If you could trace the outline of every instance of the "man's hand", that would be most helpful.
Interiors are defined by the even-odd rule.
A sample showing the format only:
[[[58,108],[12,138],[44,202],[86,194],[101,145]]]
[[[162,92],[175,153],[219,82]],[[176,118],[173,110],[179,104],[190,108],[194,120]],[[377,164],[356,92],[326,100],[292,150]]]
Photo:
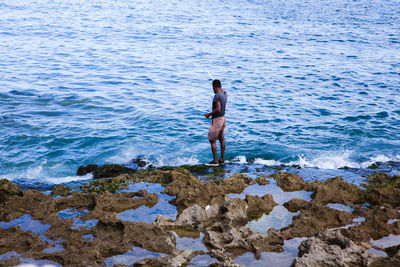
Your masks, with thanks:
[[[203,115],[207,118],[208,118],[212,115],[209,113],[207,113]]]

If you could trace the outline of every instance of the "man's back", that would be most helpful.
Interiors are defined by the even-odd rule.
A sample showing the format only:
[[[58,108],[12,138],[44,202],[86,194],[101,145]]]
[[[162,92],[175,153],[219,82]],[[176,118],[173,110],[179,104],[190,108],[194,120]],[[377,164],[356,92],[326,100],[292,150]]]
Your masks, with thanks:
[[[221,90],[214,95],[214,97],[212,105],[212,110],[215,110],[216,108],[217,102],[220,102],[221,104],[221,109],[219,113],[212,116],[212,118],[216,118],[221,117],[225,115],[225,111],[227,100],[228,94],[224,91]]]

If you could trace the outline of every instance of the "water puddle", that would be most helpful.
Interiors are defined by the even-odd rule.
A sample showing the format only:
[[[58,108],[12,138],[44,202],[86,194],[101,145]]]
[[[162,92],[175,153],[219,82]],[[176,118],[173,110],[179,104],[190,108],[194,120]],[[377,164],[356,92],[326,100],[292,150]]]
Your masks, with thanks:
[[[399,219],[389,219],[387,222],[387,224],[392,224],[396,222],[400,221]]]
[[[89,239],[91,243],[94,239],[94,236],[92,234],[88,234],[86,235],[82,235],[82,238],[87,239]]]
[[[188,266],[197,267],[209,266],[212,262],[213,263],[218,261],[207,254],[203,255],[198,255],[192,258],[191,261]]]
[[[18,258],[22,255],[14,251],[11,251],[0,255],[0,261],[2,261],[10,259],[13,257]]]
[[[127,189],[120,190],[123,192],[136,192],[140,190],[145,189],[150,193],[158,193],[159,201],[155,206],[151,207],[141,206],[136,209],[127,210],[122,212],[117,215],[122,220],[128,221],[137,222],[153,223],[159,214],[166,216],[173,220],[176,220],[177,212],[176,207],[170,204],[169,200],[175,198],[162,193],[159,193],[166,188],[159,184],[155,184],[144,182],[138,182],[140,183],[130,184]]]
[[[50,225],[48,224],[42,224],[40,221],[36,220],[32,220],[32,219],[31,215],[27,214],[13,220],[9,222],[0,222],[0,227],[5,229],[9,228],[13,226],[20,226],[21,230],[26,231],[30,231],[35,234],[43,233],[47,231],[50,227]]]
[[[71,229],[76,229],[80,227],[91,228],[95,226],[98,222],[99,221],[95,219],[91,219],[84,221],[76,217],[86,214],[89,210],[84,210],[80,211],[70,208],[69,208],[56,213],[60,218],[64,219],[69,218],[73,218],[74,221],[71,227]]]
[[[106,266],[114,266],[115,264],[119,264],[123,265],[124,264],[130,266],[135,263],[145,258],[147,258],[154,257],[152,258],[168,256],[167,255],[167,254],[152,252],[138,247],[131,247],[133,248],[124,254],[111,257],[106,259],[105,262]]]
[[[384,251],[375,249],[373,248],[369,249],[368,248],[368,252],[369,252],[375,255],[383,257],[387,257],[388,256]]]
[[[60,244],[55,244],[55,246],[54,247],[50,247],[43,250],[42,249],[42,253],[54,253],[59,252],[64,250],[64,247]]]
[[[21,263],[19,266],[23,267],[24,266],[29,267],[33,266],[54,267],[54,266],[58,267],[62,267],[62,265],[56,262],[47,260],[36,260],[32,258],[19,258],[19,259]]]
[[[400,235],[394,235],[390,234],[390,235],[377,240],[375,240],[371,239],[370,242],[373,246],[375,246],[379,248],[386,248],[394,246],[400,245]]]
[[[354,226],[358,226],[362,224],[365,220],[365,218],[363,217],[355,217],[357,218],[353,218],[352,222],[354,223],[350,224],[340,227],[334,228],[330,229],[332,230],[347,229]]]
[[[352,213],[354,210],[350,205],[345,205],[337,203],[328,203],[326,206],[332,209],[333,209],[341,211],[348,212]]]
[[[255,259],[254,254],[250,252],[244,254],[235,258],[235,262],[244,266],[250,266],[254,267],[261,266],[259,267],[270,266],[278,266],[283,267],[285,266],[290,267],[293,261],[298,255],[298,248],[302,241],[306,240],[308,238],[294,238],[289,240],[285,240],[283,247],[284,251],[281,253],[269,252],[265,252],[261,253],[261,256],[259,260]]]
[[[207,248],[205,246],[202,242],[204,235],[203,233],[200,233],[199,237],[197,238],[183,237],[179,237],[179,235],[175,234],[176,238],[176,248],[180,250],[185,250],[187,249],[201,251],[207,252]]]
[[[293,216],[298,215],[299,211],[295,213],[290,212],[283,206],[279,205],[274,207],[272,211],[268,214],[264,214],[260,219],[248,222],[248,224],[252,230],[263,234],[267,233],[268,229],[272,227],[278,230],[287,226],[291,224]]]
[[[311,196],[312,192],[303,191],[285,192],[277,185],[275,180],[271,179],[271,183],[267,185],[260,185],[256,184],[246,187],[242,193],[238,194],[229,194],[228,196],[235,198],[240,198],[245,199],[246,194],[255,196],[256,195],[261,197],[267,194],[273,195],[274,201],[281,205],[292,199],[297,198],[302,199],[307,201],[311,201]]]

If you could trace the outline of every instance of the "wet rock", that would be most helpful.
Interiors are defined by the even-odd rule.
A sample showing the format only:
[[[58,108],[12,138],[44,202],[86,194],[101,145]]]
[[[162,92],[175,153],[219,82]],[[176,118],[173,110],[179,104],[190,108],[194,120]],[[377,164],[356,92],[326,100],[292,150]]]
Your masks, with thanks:
[[[268,177],[258,177],[256,180],[256,182],[260,185],[266,185],[270,184],[270,181],[266,178]]]
[[[80,166],[77,171],[77,176],[81,176],[86,175],[86,174],[95,172],[98,168],[98,165],[94,164],[90,164],[85,166],[84,165]]]
[[[7,229],[0,228],[0,255],[10,251],[14,251],[18,253],[25,253],[29,251],[39,250],[43,250],[47,247],[38,236],[34,234],[30,231],[26,232],[22,231],[18,226],[16,227],[11,227]]]
[[[365,221],[360,225],[354,226],[347,229],[341,229],[342,234],[354,241],[358,242],[369,243],[371,238],[375,240],[382,238],[391,234],[400,235],[400,221],[390,224],[387,223],[389,219],[400,219],[400,214],[396,211],[398,210],[393,208],[389,205],[386,204],[384,205],[375,206],[369,209],[358,210],[358,215],[364,217]]]
[[[378,257],[367,251],[367,249],[356,245],[353,241],[345,237],[337,230],[326,230],[318,233],[315,238],[310,238],[302,242],[299,248],[299,257],[294,260],[293,265],[294,267],[308,266],[366,266],[373,262]]]
[[[197,251],[189,250],[182,250],[184,251],[180,251],[176,254],[165,257],[153,258],[148,258],[141,260],[133,265],[134,266],[170,266],[174,267],[187,266],[190,262],[191,259],[199,254]]]
[[[389,187],[385,187],[383,188],[369,188],[360,194],[361,196],[361,201],[359,202],[363,202],[368,203],[372,205],[378,205],[382,203],[387,203],[395,207],[400,205],[400,190],[399,188]]]
[[[135,172],[135,170],[116,164],[106,164],[96,169],[94,173],[94,179],[104,178],[115,177],[121,174],[127,173],[131,173]]]
[[[301,177],[295,174],[283,172],[279,172],[272,175],[272,176],[276,181],[278,185],[282,190],[286,192],[293,191],[305,190],[307,187],[307,185]]]
[[[52,196],[57,195],[64,197],[68,196],[69,194],[70,196],[71,188],[64,185],[57,185],[59,186],[55,186],[54,189],[53,189],[51,194]]]
[[[344,226],[352,223],[352,219],[356,216],[350,213],[329,208],[317,202],[311,201],[305,208],[301,210],[299,215],[293,217],[292,224],[280,230],[285,238],[286,239],[290,239],[296,237],[310,237],[314,235],[321,229],[334,228]]]
[[[362,203],[363,194],[363,190],[354,185],[348,183],[343,180],[343,178],[338,176],[327,180],[323,183],[315,182],[308,185],[313,191],[312,197],[314,201],[322,203],[322,204],[335,203],[347,204],[352,203]]]
[[[129,177],[125,175],[121,175],[110,179],[101,179],[95,180],[84,185],[80,187],[83,191],[88,192],[96,192],[98,193],[109,192],[113,193],[121,189],[126,188],[130,181],[129,182]]]
[[[229,178],[222,181],[220,186],[224,191],[226,194],[233,193],[241,193],[247,186],[255,183],[256,182],[246,175],[240,173],[236,173]]]
[[[378,169],[379,167],[377,163],[374,163],[372,164],[366,168],[370,169]]]
[[[284,207],[288,209],[288,211],[292,212],[296,212],[304,208],[308,205],[308,202],[306,200],[297,198],[295,198],[283,204]]]
[[[247,208],[246,213],[247,211],[247,216],[249,220],[261,217],[263,214],[267,214],[272,211],[273,208],[277,205],[278,205],[273,199],[272,194],[268,194],[261,197],[257,196],[246,195]]]
[[[8,180],[6,179],[1,179],[0,182],[0,203],[8,200],[10,196],[15,196],[13,195],[22,196],[23,194],[23,193],[20,186],[16,185]]]
[[[392,180],[392,176],[389,175],[385,173],[375,173],[371,175],[367,178],[367,181],[371,184],[375,186],[381,186],[387,184],[389,184]]]

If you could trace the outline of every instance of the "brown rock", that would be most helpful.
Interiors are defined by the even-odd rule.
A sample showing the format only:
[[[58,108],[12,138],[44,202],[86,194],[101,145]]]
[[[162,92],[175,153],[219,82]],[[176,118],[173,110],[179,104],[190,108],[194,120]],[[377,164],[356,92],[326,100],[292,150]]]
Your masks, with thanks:
[[[13,195],[22,196],[23,194],[23,193],[20,186],[18,186],[6,179],[1,179],[0,182],[0,203],[8,200],[10,196],[15,196]]]
[[[229,178],[222,181],[220,187],[224,190],[225,194],[234,193],[241,193],[248,185],[253,184],[256,182],[246,175],[240,173],[236,173]]]
[[[392,177],[389,175],[385,173],[375,173],[371,175],[367,178],[367,181],[371,184],[375,186],[382,186],[386,184],[388,184],[392,181]]]
[[[262,197],[256,196],[246,195],[247,209],[247,215],[249,219],[258,218],[262,216],[263,214],[267,214],[272,211],[273,208],[277,205],[278,205],[273,199],[272,195],[271,194],[267,194]]]
[[[278,185],[282,190],[286,192],[291,191],[296,191],[303,190],[307,189],[307,185],[301,177],[295,174],[283,172],[279,172],[272,175],[272,176],[276,181]]]
[[[308,202],[305,200],[297,198],[295,198],[283,204],[284,207],[288,209],[288,211],[292,212],[296,212],[304,208],[308,205]]]

